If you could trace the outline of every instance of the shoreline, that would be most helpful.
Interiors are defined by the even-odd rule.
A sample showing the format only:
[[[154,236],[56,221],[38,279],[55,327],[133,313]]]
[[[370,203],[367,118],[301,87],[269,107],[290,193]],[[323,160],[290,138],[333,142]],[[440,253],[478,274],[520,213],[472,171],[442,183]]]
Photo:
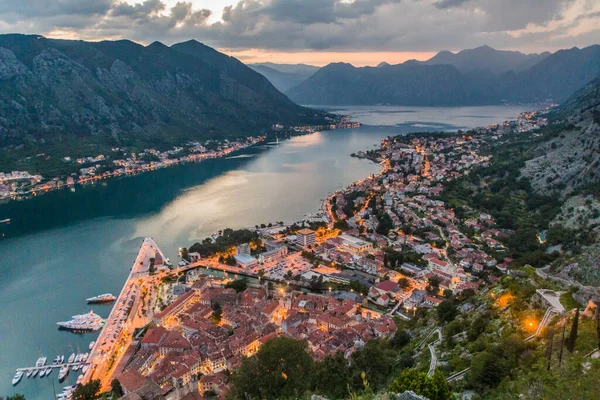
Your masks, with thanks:
[[[0,204],[5,204],[11,201],[28,200],[32,198],[49,192],[68,188],[72,189],[76,186],[118,178],[123,178],[157,170],[190,163],[200,163],[206,160],[225,158],[235,152],[249,149],[257,145],[266,144],[269,139],[273,139],[273,136],[266,135],[255,137],[248,137],[246,143],[236,142],[231,146],[217,152],[213,151],[202,153],[190,154],[177,159],[162,160],[159,162],[153,161],[148,164],[143,164],[133,168],[119,168],[96,175],[84,177],[74,180],[70,177],[54,177],[42,184],[36,186],[30,190],[14,192],[0,197]],[[323,129],[315,129],[323,127],[295,127],[295,131],[285,133],[282,139],[290,139],[294,137],[341,129],[351,129],[362,126],[356,122],[350,122],[342,118],[341,122]],[[24,179],[33,179],[36,175],[28,174],[19,178],[6,178],[0,181],[7,183]],[[279,141],[279,134],[274,136]],[[61,179],[66,179],[65,183]]]

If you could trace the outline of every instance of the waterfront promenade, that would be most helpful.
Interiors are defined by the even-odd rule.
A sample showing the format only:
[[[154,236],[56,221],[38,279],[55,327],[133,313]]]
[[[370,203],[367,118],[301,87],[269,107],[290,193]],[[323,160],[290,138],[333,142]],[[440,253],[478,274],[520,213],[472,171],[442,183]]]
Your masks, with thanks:
[[[146,238],[140,248],[129,275],[116,301],[88,359],[90,366],[82,381],[86,383],[93,379],[100,379],[103,389],[108,389],[113,378],[114,367],[118,365],[126,350],[131,343],[134,329],[145,326],[152,317],[152,308],[148,306],[143,318],[135,317],[142,314],[139,309],[143,307],[146,285],[152,286],[157,275],[150,275],[150,262],[158,255],[164,260],[164,256],[152,238]]]

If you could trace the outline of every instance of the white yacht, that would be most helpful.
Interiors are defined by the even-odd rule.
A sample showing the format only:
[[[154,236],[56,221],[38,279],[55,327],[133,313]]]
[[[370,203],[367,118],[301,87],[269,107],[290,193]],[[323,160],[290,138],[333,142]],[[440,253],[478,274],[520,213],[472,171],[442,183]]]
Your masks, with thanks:
[[[68,363],[73,363],[75,359],[76,356],[75,353],[73,353],[69,356],[68,361]]]
[[[45,357],[40,357],[36,362],[36,367],[41,367],[45,365],[47,361],[47,358]]]
[[[22,378],[24,373],[23,371],[17,371],[14,376],[12,380],[12,386],[17,385]]]
[[[58,377],[60,383],[61,382],[66,378],[67,374],[68,376],[69,369],[68,365],[63,365],[60,369]]]

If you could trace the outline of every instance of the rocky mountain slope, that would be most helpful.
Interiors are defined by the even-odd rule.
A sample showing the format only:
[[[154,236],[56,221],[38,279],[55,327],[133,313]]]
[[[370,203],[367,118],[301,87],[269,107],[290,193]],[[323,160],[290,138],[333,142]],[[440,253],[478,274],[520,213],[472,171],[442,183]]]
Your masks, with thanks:
[[[576,93],[559,108],[553,124],[555,132],[551,140],[546,141],[531,150],[532,157],[526,164],[522,171],[522,175],[530,179],[534,189],[543,194],[549,194],[558,191],[563,198],[580,188],[600,183],[600,76]]]
[[[530,103],[551,100],[561,102],[587,83],[600,74],[600,46],[596,45],[581,49],[575,48],[559,51],[551,55],[544,54],[527,56],[520,53],[504,52],[485,47],[454,54],[447,52],[439,54],[427,62],[410,61],[397,65],[382,65],[377,68],[368,67],[356,68],[348,64],[331,64],[322,68],[302,83],[286,92],[290,98],[300,104],[369,105],[380,104],[419,106],[477,105],[500,104],[505,101]]]
[[[34,35],[0,35],[0,148],[29,146],[37,151],[68,146],[72,149],[89,144],[112,146],[136,145],[157,147],[177,145],[186,140],[222,137],[239,137],[267,132],[274,123],[297,124],[321,121],[322,116],[314,111],[298,106],[278,91],[262,76],[235,59],[194,41],[179,44],[169,47],[157,42],[145,47],[127,40],[94,42],[56,40]]]

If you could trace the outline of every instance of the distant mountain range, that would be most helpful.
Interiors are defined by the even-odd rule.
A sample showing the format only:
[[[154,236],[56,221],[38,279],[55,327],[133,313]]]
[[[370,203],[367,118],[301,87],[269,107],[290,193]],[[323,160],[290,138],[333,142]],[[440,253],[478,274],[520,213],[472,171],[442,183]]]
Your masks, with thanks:
[[[540,62],[552,54],[548,52],[537,54],[526,54],[516,51],[510,51],[496,50],[486,45],[473,49],[468,49],[455,53],[444,51],[440,52],[430,59],[424,62],[412,61],[408,62],[419,63],[426,65],[438,65],[443,64],[452,65],[458,69],[461,73],[467,73],[477,71],[491,72],[496,74],[511,71],[520,72],[525,70]]]
[[[462,51],[456,54],[445,51],[424,62],[412,60],[396,65],[382,63],[375,67],[357,68],[349,64],[337,63],[327,65],[296,86],[285,92],[291,99],[300,104],[327,105],[374,105],[378,104],[424,106],[490,105],[506,102],[530,103],[549,100],[562,102],[578,89],[600,74],[600,45],[595,45],[581,49],[574,48],[553,53],[527,54],[511,51],[499,51],[487,46]]]
[[[48,39],[41,35],[0,35],[0,149],[25,145],[39,152],[68,148],[75,153],[94,147],[118,146],[161,147],[178,145],[187,140],[248,136],[268,132],[273,124],[295,125],[322,121],[322,115],[312,110],[298,106],[281,93],[265,78],[237,60],[195,41],[180,43],[169,47],[158,42],[145,46],[126,40],[93,42]]]
[[[317,71],[319,67],[303,64],[286,64],[264,63],[248,64],[248,66],[252,69],[266,77],[276,88],[282,92],[284,92],[293,87],[296,86],[308,78]]]

